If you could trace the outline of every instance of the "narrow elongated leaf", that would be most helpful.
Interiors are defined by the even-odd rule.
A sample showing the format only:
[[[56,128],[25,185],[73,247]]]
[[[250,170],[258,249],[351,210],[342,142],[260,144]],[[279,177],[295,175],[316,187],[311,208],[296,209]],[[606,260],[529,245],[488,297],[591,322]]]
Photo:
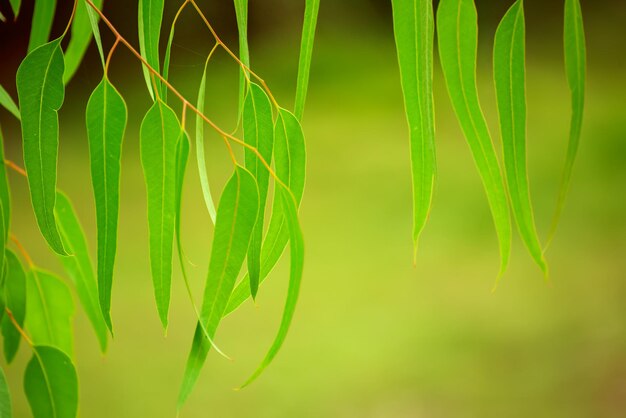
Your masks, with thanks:
[[[442,0],[437,11],[438,42],[440,59],[451,101],[460,124],[469,145],[485,189],[500,242],[501,263],[500,276],[505,270],[509,259],[511,244],[511,223],[508,203],[500,168],[489,130],[480,105],[477,89],[476,76],[477,39],[478,30],[476,8],[473,0]]]
[[[11,312],[15,320],[20,327],[23,327],[26,314],[26,275],[22,266],[17,256],[11,251],[7,249],[6,254],[7,271],[4,288],[6,306]],[[20,334],[9,317],[6,314],[2,319],[1,325],[4,344],[4,354],[8,364],[12,362],[19,348],[21,338]]]
[[[280,108],[275,125],[275,135],[274,157],[276,174],[281,181],[288,186],[299,204],[302,198],[305,183],[306,161],[306,155],[304,137],[301,126],[295,115],[284,109]],[[272,209],[272,213],[266,237],[263,243],[261,254],[261,261],[260,284],[264,281],[279,260],[287,244],[289,236],[280,195],[275,194]],[[230,298],[225,314],[226,315],[235,310],[250,297],[250,290],[249,275],[246,275],[242,281],[238,283]]]
[[[4,372],[0,367],[0,418],[12,418],[12,407],[11,398],[6,378]]]
[[[186,262],[182,246],[181,229],[182,198],[185,174],[189,155],[189,139],[185,131],[181,131],[178,141],[176,151],[176,180],[175,203],[175,231],[179,260],[185,281],[187,282],[187,277],[185,265]]]
[[[237,277],[244,261],[254,226],[258,210],[258,192],[256,183],[252,175],[244,167],[237,166],[233,175],[226,185],[221,197],[219,204],[208,272],[200,318],[200,322],[212,339],[224,312]],[[178,408],[180,409],[193,388],[211,346],[199,323],[196,327],[190,354],[187,363],[182,387],[179,395]]]
[[[63,281],[51,273],[35,268],[27,274],[27,304],[26,327],[30,334],[33,342],[38,345],[47,345],[54,346],[71,357],[73,344],[72,321],[74,310],[72,297],[68,287]]]
[[[28,48],[29,53],[33,51],[38,47],[48,42],[56,8],[56,0],[36,0],[35,2]]]
[[[174,112],[165,104],[158,99],[145,116],[140,128],[140,141],[141,161],[147,188],[148,218],[150,241],[150,262],[158,313],[164,328],[167,328],[171,286],[172,262],[172,257],[176,212],[175,204],[176,198],[176,149],[181,129],[179,122]]]
[[[299,293],[303,271],[304,263],[304,242],[298,219],[297,204],[293,195],[286,189],[279,184],[277,187],[283,207],[283,212],[287,221],[289,235],[291,258],[290,277],[287,297],[281,322],[277,335],[269,350],[260,365],[250,378],[241,386],[244,387],[248,385],[261,375],[264,370],[272,361],[280,349],[287,335],[295,310]]]
[[[91,174],[96,207],[97,233],[97,253],[98,257],[97,270],[99,301],[101,312],[108,327],[112,332],[112,325],[110,313],[112,284],[117,244],[117,238],[119,203],[122,143],[127,119],[127,109],[123,98],[105,76],[92,94],[88,102],[86,110],[86,123],[89,143]]]
[[[216,211],[214,202],[211,193],[207,173],[205,157],[204,136],[204,121],[200,115],[196,113],[196,119],[195,124],[196,128],[196,151],[197,163],[201,186],[205,203],[211,219],[214,225],[216,220]],[[198,93],[197,109],[198,109],[200,113],[204,113],[205,101],[206,79],[208,61],[207,59],[203,72]]]
[[[10,2],[14,16],[14,20],[17,20],[17,16],[18,17],[21,5],[21,0],[10,0]]]
[[[95,10],[89,5],[85,1],[85,5],[91,28],[92,33],[96,43],[99,53],[103,67],[105,66],[105,57],[103,49],[102,42],[98,25],[99,23],[99,16]]]
[[[248,0],[234,0],[239,39],[239,58],[241,62],[249,68],[250,66],[250,62],[247,27],[248,27]],[[243,68],[240,70],[239,91],[239,105],[238,118],[241,118],[244,105],[244,101],[247,91],[247,73]]]
[[[72,256],[58,256],[68,275],[74,284],[80,301],[99,341],[102,353],[106,351],[108,339],[106,326],[99,306],[97,285],[94,275],[92,263],[84,233],[77,216],[68,197],[59,191],[58,195],[56,212],[64,244]]]
[[[250,88],[245,100],[243,114],[244,141],[256,149],[267,163],[271,163],[274,139],[272,112],[271,104],[266,94],[260,86],[251,83]],[[269,181],[269,172],[256,154],[252,150],[245,148],[245,165],[255,178],[259,189],[259,210],[247,256],[247,262],[250,280],[251,297],[255,298],[258,288],[261,265],[261,249],[263,237],[265,210]]]
[[[306,0],[305,7],[303,27],[301,41],[300,53],[298,71],[295,104],[294,112],[299,121],[302,119],[306,98],[308,88],[310,69],[312,57],[317,19],[319,8],[319,0]]]
[[[0,162],[2,165],[0,168],[0,275],[4,272],[5,261],[4,256],[5,250],[9,235],[11,215],[11,206],[10,191],[4,161],[4,141],[1,129],[0,130]]]
[[[565,202],[579,145],[582,130],[585,96],[586,72],[586,49],[583,19],[579,0],[566,0],[564,18],[564,46],[566,71],[571,97],[572,112],[570,126],[569,142],[565,164],[562,175],[557,204],[548,240],[548,244],[554,236]]]
[[[518,0],[510,8],[499,25],[496,33],[494,49],[494,75],[501,134],[503,143],[504,163],[513,212],[522,239],[535,261],[547,276],[547,268],[535,227],[532,207],[530,197],[526,164],[526,105],[525,82],[525,20],[522,0]]]
[[[401,81],[405,106],[410,132],[410,149],[413,190],[413,239],[416,252],[419,238],[428,218],[431,205],[436,171],[435,152],[435,138],[433,92],[433,50],[434,24],[432,0],[392,0],[394,31],[400,69]]]
[[[51,248],[57,253],[65,255],[54,216],[54,209],[56,197],[56,188],[58,145],[58,112],[64,100],[64,86],[62,80],[64,65],[63,55],[60,48],[60,38],[38,48],[27,55],[19,67],[16,77],[17,88],[22,117],[21,121],[25,169],[27,173],[31,199],[39,228]]]
[[[139,39],[141,55],[153,69],[160,72],[159,49],[159,44],[164,4],[164,0],[139,0],[139,6],[138,19]],[[152,98],[155,98],[153,90],[152,76],[148,68],[143,66],[144,77],[149,91]],[[154,80],[160,95],[162,93],[160,80],[155,78]]]
[[[90,8],[84,0],[79,0],[76,9],[71,29],[71,38],[65,53],[65,59],[66,65],[63,80],[66,85],[74,75],[80,64],[92,38],[92,27],[89,14],[87,9]],[[101,9],[103,0],[92,0],[95,6]]]
[[[26,368],[24,376],[24,390],[32,411],[34,418],[73,418],[77,416],[78,402],[78,388],[77,375],[73,364],[68,356],[54,347],[39,345],[33,347],[34,353]]]
[[[0,85],[0,104],[11,113],[19,120],[21,118],[19,110],[12,98],[9,94],[4,88],[4,87]]]

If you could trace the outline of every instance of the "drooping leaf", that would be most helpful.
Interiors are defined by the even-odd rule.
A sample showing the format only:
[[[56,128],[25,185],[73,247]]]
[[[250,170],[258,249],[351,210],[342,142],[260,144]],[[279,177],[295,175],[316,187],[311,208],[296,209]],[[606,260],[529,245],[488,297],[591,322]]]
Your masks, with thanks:
[[[87,9],[92,7],[87,4],[85,0],[80,0],[77,5],[71,29],[71,38],[65,53],[65,59],[66,65],[63,80],[66,85],[74,75],[80,64],[92,38],[92,27],[89,14]],[[92,0],[95,6],[101,9],[103,0]],[[101,48],[100,43],[97,47]]]
[[[221,197],[218,209],[214,237],[212,246],[208,272],[200,318],[200,322],[209,334],[213,338],[224,312],[237,277],[244,261],[258,212],[258,195],[257,186],[253,176],[243,167],[237,166],[233,175],[227,183]],[[193,388],[211,345],[205,336],[199,323],[196,327],[190,354],[186,365],[184,379],[179,395],[178,408],[180,409]]]
[[[476,7],[473,0],[442,0],[437,11],[437,24],[439,55],[449,95],[458,119],[471,150],[475,162],[481,177],[488,199],[500,243],[501,264],[500,275],[504,273],[509,259],[511,244],[511,222],[506,192],[498,160],[487,124],[480,105],[477,89],[476,76],[477,38],[478,31]]]
[[[32,411],[34,418],[73,418],[77,416],[78,402],[78,389],[77,374],[70,358],[64,353],[53,347],[43,345],[33,346],[34,353],[26,368],[24,376],[24,390]]]
[[[579,0],[566,0],[564,18],[564,47],[566,71],[571,97],[571,106],[572,110],[570,126],[569,142],[565,165],[563,170],[557,203],[548,240],[548,244],[554,236],[565,202],[579,145],[582,130],[585,96],[586,72],[586,50],[584,26],[581,8]]]
[[[21,5],[21,0],[10,0],[10,2],[14,16],[14,20],[17,20],[17,16],[18,17]]]
[[[243,115],[244,141],[256,149],[267,163],[271,163],[274,139],[272,112],[271,104],[268,97],[261,87],[251,82],[250,87],[244,103]],[[258,288],[261,265],[261,249],[263,237],[265,210],[269,181],[269,172],[256,154],[251,149],[245,148],[245,166],[255,178],[258,186],[259,194],[259,212],[248,251],[247,258],[251,295],[255,299]]]
[[[72,321],[74,310],[72,297],[69,289],[63,281],[51,273],[36,268],[27,273],[27,302],[26,327],[34,344],[54,346],[71,357],[73,344]]]
[[[526,104],[525,81],[525,20],[522,0],[517,0],[504,16],[497,29],[494,48],[494,74],[498,109],[503,148],[506,177],[513,213],[522,239],[535,261],[547,276],[547,268],[535,227],[533,212],[530,197],[526,164]]]
[[[92,94],[88,102],[86,110],[86,122],[89,145],[92,182],[95,198],[98,242],[97,249],[97,274],[99,302],[103,317],[108,327],[112,332],[112,325],[110,313],[112,284],[117,244],[117,238],[119,203],[122,143],[127,119],[127,112],[126,105],[122,97],[105,76]]]
[[[189,155],[189,139],[185,131],[181,130],[176,149],[176,179],[175,202],[175,231],[179,262],[181,267],[185,282],[188,282],[185,265],[186,262],[182,246],[181,229],[182,198],[185,174]]]
[[[280,326],[274,341],[260,365],[250,378],[241,386],[244,387],[248,385],[261,375],[261,374],[274,358],[280,349],[287,335],[295,310],[298,298],[303,271],[304,263],[304,242],[298,219],[298,212],[297,203],[294,197],[289,191],[279,184],[277,188],[283,207],[283,212],[288,224],[291,260],[289,286],[283,314]]]
[[[35,0],[34,9],[28,48],[29,54],[42,45],[48,42],[52,27],[56,8],[56,0]]]
[[[294,112],[299,121],[302,119],[307,92],[308,87],[310,70],[317,20],[319,8],[319,0],[306,0],[300,51],[297,81],[295,104]]]
[[[306,161],[306,154],[304,136],[298,119],[290,112],[284,109],[279,109],[274,131],[275,140],[274,151],[275,171],[279,179],[288,186],[299,204],[302,198],[305,183]],[[261,254],[261,261],[260,284],[267,277],[281,257],[289,238],[286,221],[280,196],[275,193],[272,209],[272,213],[266,237],[263,243]],[[242,281],[238,283],[230,298],[225,314],[226,315],[235,310],[250,297],[250,287],[249,278],[247,274]]]
[[[7,250],[5,254],[7,266],[7,272],[5,280],[4,291],[6,306],[11,312],[14,319],[20,327],[23,327],[26,314],[26,275],[22,266],[17,256],[12,251]],[[4,353],[7,363],[11,363],[18,351],[21,338],[20,334],[7,314],[2,319],[1,325],[4,344]]]
[[[176,213],[176,150],[181,128],[175,113],[162,101],[157,100],[145,116],[140,128],[140,141],[141,161],[147,188],[148,218],[150,240],[150,262],[158,313],[164,328],[167,328],[167,320],[170,300],[172,265],[172,255]]]
[[[164,5],[164,0],[139,0],[138,23],[140,51],[142,56],[153,69],[160,72],[159,48],[159,44]],[[153,88],[152,77],[149,69],[144,64],[143,69],[144,77],[149,91],[152,98],[155,99]],[[154,80],[160,95],[162,93],[161,84],[159,80],[155,78]]]
[[[6,378],[4,372],[0,367],[0,418],[13,418],[12,409],[11,398]]]
[[[434,24],[432,0],[392,0],[394,32],[399,62],[402,88],[405,106],[410,132],[410,149],[413,190],[413,239],[416,252],[419,238],[428,218],[432,199],[436,171],[435,152],[435,138],[433,92],[433,50]]]
[[[207,173],[205,158],[204,135],[204,119],[197,113],[195,122],[196,130],[196,151],[197,163],[201,186],[205,203],[212,222],[215,224],[216,218],[216,211],[214,202],[211,193]],[[197,108],[200,113],[204,113],[205,101],[206,77],[208,62],[208,58],[204,65],[203,75],[201,79],[198,95]]]
[[[19,120],[21,118],[19,110],[12,98],[4,88],[4,87],[0,85],[0,104],[11,113]]]
[[[4,141],[1,129],[0,130],[0,162],[2,165],[0,168],[0,275],[4,272],[5,261],[4,256],[6,245],[9,237],[9,233],[11,216],[11,206],[10,191],[4,161]]]
[[[36,49],[27,55],[19,67],[16,78],[21,114],[21,121],[25,169],[27,173],[31,199],[38,225],[49,246],[57,253],[65,255],[54,216],[56,193],[57,161],[58,153],[58,112],[64,100],[64,86],[62,80],[64,69],[63,55],[60,47],[61,37]]]
[[[105,57],[103,49],[102,42],[98,25],[99,23],[99,16],[95,10],[89,5],[85,3],[85,5],[91,28],[92,33],[96,43],[99,53],[103,67],[104,67],[105,63]]]
[[[70,252],[71,256],[58,256],[68,275],[75,285],[78,296],[81,303],[98,339],[102,353],[106,351],[108,339],[106,325],[99,307],[97,283],[94,275],[92,263],[84,233],[77,216],[68,197],[63,192],[58,192],[56,212],[64,245]]]
[[[248,0],[234,0],[234,4],[236,16],[239,40],[239,58],[242,63],[249,68],[250,66],[250,62],[247,27],[248,27]],[[240,68],[239,93],[239,105],[238,118],[241,118],[244,106],[244,101],[247,91],[247,77],[250,73]]]

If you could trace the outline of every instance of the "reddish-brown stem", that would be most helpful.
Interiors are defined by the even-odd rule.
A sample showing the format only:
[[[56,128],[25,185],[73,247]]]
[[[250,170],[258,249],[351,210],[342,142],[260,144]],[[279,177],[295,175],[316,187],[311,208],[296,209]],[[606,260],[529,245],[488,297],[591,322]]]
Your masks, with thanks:
[[[34,268],[36,266],[35,265],[30,256],[23,245],[21,243],[14,234],[10,233],[10,238],[16,246],[20,252],[30,268]]]
[[[12,161],[7,159],[4,160],[5,165],[13,170],[19,174],[25,177],[27,177],[27,174],[25,170],[16,164]]]
[[[33,346],[33,342],[32,341],[28,336],[25,331],[17,322],[13,314],[9,308],[5,308],[5,311],[7,315],[15,327],[22,337],[31,347]]]

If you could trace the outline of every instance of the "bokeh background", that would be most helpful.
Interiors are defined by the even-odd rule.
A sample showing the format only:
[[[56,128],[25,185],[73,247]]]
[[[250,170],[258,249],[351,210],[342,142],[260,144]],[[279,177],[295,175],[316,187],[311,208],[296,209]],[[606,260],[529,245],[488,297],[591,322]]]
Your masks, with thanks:
[[[284,260],[262,287],[257,304],[249,302],[223,322],[216,341],[235,361],[231,362],[211,353],[197,386],[180,417],[569,417],[623,417],[626,413],[626,112],[626,3],[619,1],[583,0],[589,51],[588,92],[583,137],[570,194],[558,234],[549,250],[552,284],[548,286],[516,237],[510,266],[496,293],[491,292],[498,270],[497,242],[480,180],[451,108],[438,66],[435,72],[437,125],[438,180],[431,217],[422,239],[415,268],[412,262],[410,181],[407,137],[388,0],[322,0],[304,125],[308,149],[308,181],[301,214],[306,241],[305,277],[296,316],[283,350],[259,380],[243,391],[234,391],[261,361],[278,327],[288,279]],[[164,337],[156,312],[149,273],[144,183],[138,157],[138,126],[150,103],[139,65],[122,47],[113,59],[110,76],[126,99],[130,116],[124,147],[119,245],[113,296],[115,339],[103,357],[84,314],[78,309],[75,322],[77,364],[80,380],[81,417],[172,417],[195,322],[179,272],[175,269],[169,331]],[[532,196],[540,236],[545,237],[554,207],[568,136],[569,100],[562,55],[562,1],[528,0],[528,163]],[[250,0],[250,43],[253,68],[265,78],[281,105],[293,105],[303,0]],[[94,46],[68,89],[61,119],[59,186],[72,197],[95,254],[95,224],[84,117],[87,98],[102,76]],[[194,159],[190,160],[184,198],[183,233],[195,295],[200,297],[206,275],[212,230],[202,198]],[[195,98],[204,58],[214,42],[190,8],[182,16],[173,48],[172,80],[188,98]],[[238,67],[222,52],[210,64],[206,113],[228,131],[236,125]],[[491,68],[491,47],[497,23],[511,1],[480,1],[479,91],[496,143],[499,148]],[[11,173],[14,210],[13,230],[39,266],[63,273],[36,229],[25,181]],[[32,1],[25,0],[19,21],[0,24],[0,83],[14,95],[14,74],[26,49]],[[214,194],[220,191],[232,167],[219,136],[207,134],[206,151]],[[201,7],[230,46],[237,43],[232,2],[200,0]],[[137,46],[135,1],[105,1],[105,12],[124,35]],[[7,369],[18,417],[30,415],[21,387],[28,349],[23,346],[17,361]],[[22,164],[19,125],[3,110],[0,115],[8,157]],[[53,34],[61,33],[72,5],[61,0]],[[166,31],[180,2],[168,0],[164,19]],[[102,29],[107,48],[113,42],[108,30]],[[0,9],[9,16],[8,0],[1,0]]]

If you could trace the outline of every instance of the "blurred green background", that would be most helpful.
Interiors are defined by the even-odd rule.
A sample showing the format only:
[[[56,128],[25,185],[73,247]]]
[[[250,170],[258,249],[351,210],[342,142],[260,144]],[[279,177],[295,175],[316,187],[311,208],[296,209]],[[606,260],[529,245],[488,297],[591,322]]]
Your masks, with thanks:
[[[438,180],[431,218],[421,240],[416,267],[412,264],[410,181],[407,132],[387,1],[322,1],[308,100],[303,123],[308,145],[308,179],[301,214],[306,243],[305,277],[295,319],[283,350],[261,378],[243,391],[234,391],[260,362],[278,327],[287,283],[287,263],[282,262],[261,289],[256,307],[251,301],[224,321],[216,341],[236,361],[230,362],[211,352],[200,381],[180,417],[623,417],[626,413],[626,149],[625,3],[584,0],[589,56],[588,96],[583,137],[570,194],[558,233],[547,255],[553,284],[547,286],[517,237],[510,267],[496,293],[491,292],[498,270],[497,242],[480,180],[451,108],[438,66],[435,73],[438,158]],[[194,316],[176,268],[169,331],[164,337],[156,312],[149,272],[145,194],[138,154],[139,122],[150,104],[139,65],[121,48],[112,61],[111,78],[128,101],[130,119],[124,146],[119,246],[113,294],[115,339],[103,357],[83,312],[76,314],[76,350],[82,417],[172,417],[194,326]],[[553,210],[567,143],[569,102],[561,49],[562,1],[528,0],[528,166],[538,229],[545,237]],[[289,108],[293,103],[303,2],[290,0],[250,1],[252,67],[265,78],[280,103]],[[84,119],[85,102],[102,75],[94,47],[68,89],[61,119],[59,186],[72,197],[95,254],[95,224]],[[183,234],[195,295],[200,296],[205,281],[212,230],[201,194],[195,161],[191,158],[184,198]],[[173,53],[173,81],[188,98],[195,98],[205,55],[214,43],[190,8],[182,16]],[[235,127],[238,70],[223,52],[210,65],[206,113],[227,130]],[[510,2],[477,1],[480,15],[479,92],[498,147],[490,51],[497,22]],[[13,230],[39,266],[62,272],[37,231],[24,179],[11,174],[14,210]],[[30,3],[18,23],[1,24],[1,83],[14,94],[14,73],[25,50]],[[206,151],[214,195],[220,191],[232,167],[220,138],[208,133]],[[230,45],[237,46],[232,2],[201,2],[203,8]],[[23,368],[31,353],[23,345],[18,360],[7,369],[18,417],[30,415],[21,387]],[[105,11],[136,46],[134,2],[107,2]],[[18,124],[1,111],[8,157],[22,164]],[[55,33],[65,25],[70,2],[61,2]],[[168,1],[165,21],[168,26],[180,1]],[[102,29],[107,46],[113,39]]]

